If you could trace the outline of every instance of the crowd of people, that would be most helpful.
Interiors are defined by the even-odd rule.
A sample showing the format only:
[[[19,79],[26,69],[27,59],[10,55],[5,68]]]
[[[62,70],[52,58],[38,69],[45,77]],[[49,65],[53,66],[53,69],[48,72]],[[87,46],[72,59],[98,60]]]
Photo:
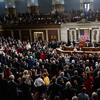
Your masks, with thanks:
[[[62,54],[57,53],[56,48],[58,48],[65,43],[58,41],[47,42],[45,41],[34,41],[36,42],[24,41],[18,40],[10,37],[8,38],[0,37],[0,100],[100,100],[100,54],[80,54],[76,53],[68,54]]]
[[[45,15],[39,14],[39,15],[28,13],[21,13],[23,14],[9,15],[4,15],[0,16],[0,24],[16,24],[14,25],[19,24],[24,25],[28,24],[32,25],[30,24],[58,24],[63,23],[63,19],[61,18],[62,17],[57,14],[51,15],[52,14]]]
[[[29,24],[59,24],[69,22],[75,22],[83,20],[81,19],[86,19],[88,21],[93,21],[97,20],[100,21],[100,11],[98,10],[91,10],[91,9],[87,12],[86,12],[79,10],[74,10],[66,11],[63,13],[56,12],[52,14],[53,13],[45,15],[43,14],[37,14],[39,15],[28,13],[22,13],[21,15],[21,13],[14,15],[1,15],[0,18],[0,24],[24,24],[22,25]]]

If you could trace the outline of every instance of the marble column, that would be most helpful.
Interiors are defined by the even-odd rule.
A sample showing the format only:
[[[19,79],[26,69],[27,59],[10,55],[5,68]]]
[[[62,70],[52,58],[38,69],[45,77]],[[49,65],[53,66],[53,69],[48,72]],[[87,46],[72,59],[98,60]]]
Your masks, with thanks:
[[[31,43],[32,41],[32,33],[30,28],[29,33]]]
[[[79,32],[77,27],[76,30],[76,41],[79,41]]]
[[[70,39],[71,39],[69,33],[70,35],[69,30],[68,28],[67,31],[67,39],[69,43]]]
[[[92,42],[92,30],[93,29],[89,28],[90,38],[90,42]]]
[[[46,40],[48,43],[48,30],[46,28]]]
[[[58,29],[58,41],[60,41],[60,29]]]

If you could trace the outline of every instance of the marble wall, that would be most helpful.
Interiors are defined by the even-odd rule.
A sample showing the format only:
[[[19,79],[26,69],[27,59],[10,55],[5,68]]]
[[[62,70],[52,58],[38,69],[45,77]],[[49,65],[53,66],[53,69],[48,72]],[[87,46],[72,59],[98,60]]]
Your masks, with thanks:
[[[71,42],[76,41],[74,42],[79,42],[81,38],[84,39],[86,40],[84,41],[98,42],[100,42],[100,22],[92,22],[90,23],[70,23],[62,24],[61,27],[61,41],[65,41],[66,42],[70,41]]]

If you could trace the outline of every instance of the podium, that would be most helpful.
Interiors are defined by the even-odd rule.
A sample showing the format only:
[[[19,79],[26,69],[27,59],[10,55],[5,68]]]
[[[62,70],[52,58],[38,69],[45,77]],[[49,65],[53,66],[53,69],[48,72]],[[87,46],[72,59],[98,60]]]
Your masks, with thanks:
[[[79,48],[81,48],[85,47],[85,42],[84,41],[80,41],[79,44]]]

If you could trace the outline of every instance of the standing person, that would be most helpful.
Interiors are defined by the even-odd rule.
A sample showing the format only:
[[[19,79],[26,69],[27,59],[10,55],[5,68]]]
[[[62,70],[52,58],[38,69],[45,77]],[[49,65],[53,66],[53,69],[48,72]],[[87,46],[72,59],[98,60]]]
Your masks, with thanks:
[[[8,100],[17,100],[17,85],[15,81],[14,81],[15,79],[14,75],[10,75],[9,77],[8,86]]]
[[[98,98],[98,94],[95,92],[93,92],[91,98],[91,100],[100,100]]]
[[[7,97],[7,87],[8,89],[7,85],[8,85],[6,80],[4,80],[4,78],[2,74],[0,74],[0,100],[8,100]]]
[[[22,85],[21,83],[20,88],[22,92],[22,100],[32,100],[31,91],[31,86],[28,82],[27,84],[27,77],[23,77],[22,80]]]
[[[46,56],[44,52],[42,51],[40,54],[40,59],[42,59],[44,61],[46,58]]]
[[[78,95],[78,100],[89,100],[89,96],[90,95],[86,94],[86,86],[85,88],[83,85],[82,90]]]
[[[78,100],[78,97],[77,96],[73,96],[72,99],[73,100]]]
[[[45,92],[45,84],[44,80],[43,80],[41,75],[40,75],[35,79],[34,84],[36,90],[35,94],[36,100],[40,100],[40,99]]]
[[[83,84],[83,80],[81,76],[79,76],[78,71],[79,70],[75,70],[74,73],[74,74],[71,78],[71,83],[73,87],[73,88],[77,90],[77,92],[80,92],[81,85]]]
[[[53,99],[57,96],[59,96],[60,100],[61,98],[62,94],[61,96],[62,90],[62,86],[61,85],[56,83],[56,78],[54,77],[53,76],[52,81],[49,86],[48,89],[48,93],[47,91],[48,97],[50,100],[55,100]]]
[[[86,88],[87,93],[90,95],[91,95],[93,88],[93,81],[94,81],[91,73],[87,73],[86,78],[84,82],[84,84]]]
[[[73,88],[71,83],[70,82],[69,80],[67,83],[66,81],[66,84],[63,89],[62,96],[63,94],[63,100],[67,99],[70,100],[71,100],[74,95],[76,95],[76,90]],[[70,94],[70,95],[69,96],[69,94]]]
[[[46,86],[47,88],[49,86],[50,82],[49,76],[45,71],[43,74],[43,79]]]
[[[100,70],[99,72],[98,70],[97,75],[94,80],[94,89],[96,90],[100,88]]]
[[[63,71],[61,72],[60,72],[59,76],[57,78],[57,83],[63,86],[65,86],[65,85],[68,80],[67,76],[66,78]]]

